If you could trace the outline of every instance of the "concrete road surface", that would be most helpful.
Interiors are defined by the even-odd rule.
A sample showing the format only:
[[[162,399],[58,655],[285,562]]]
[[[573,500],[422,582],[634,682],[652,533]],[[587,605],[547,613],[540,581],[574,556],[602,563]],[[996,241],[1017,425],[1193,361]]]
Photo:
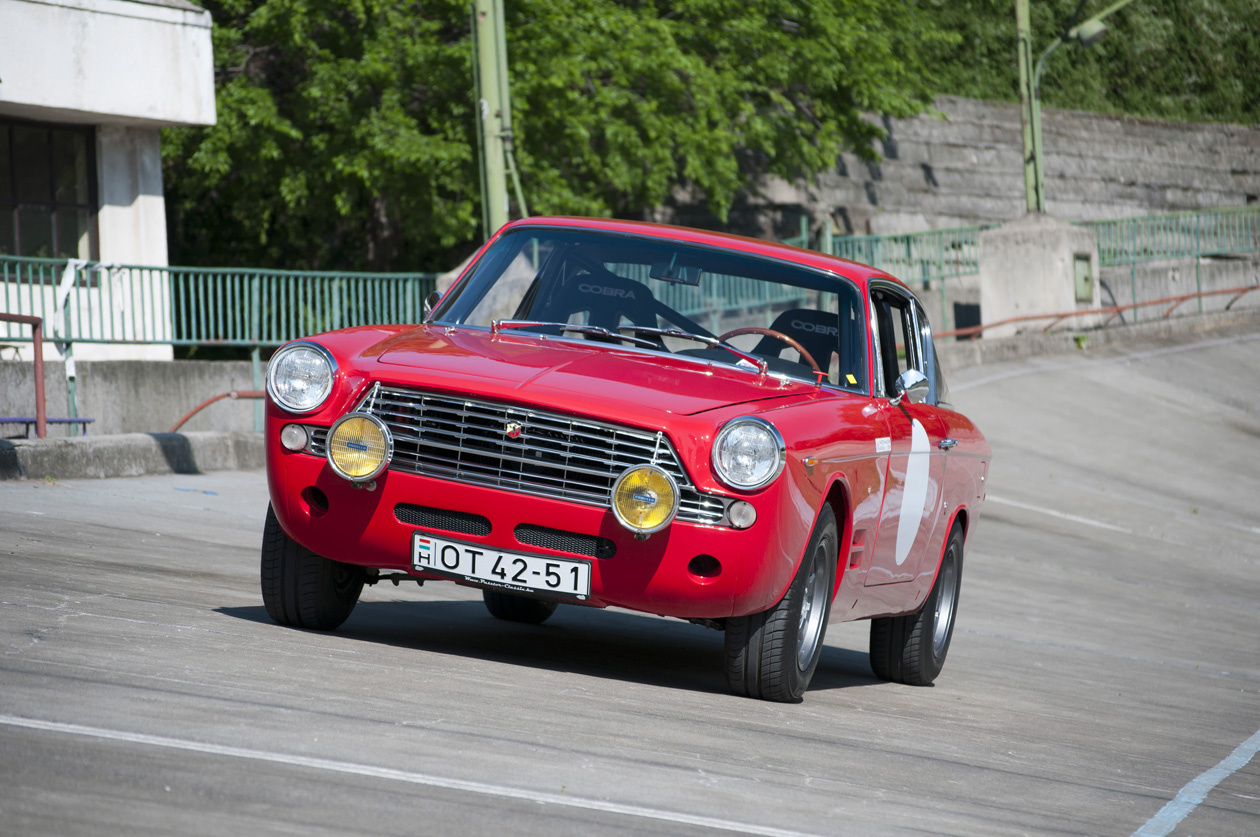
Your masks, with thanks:
[[[541,628],[495,622],[476,593],[447,584],[374,587],[340,631],[328,635],[281,628],[268,621],[258,596],[257,564],[266,493],[261,472],[0,484],[0,835],[290,834],[558,835],[873,834],[1260,834],[1260,491],[1260,335],[1074,355],[973,369],[952,378],[953,400],[980,422],[995,450],[988,504],[967,546],[959,623],[945,671],[931,689],[876,682],[866,661],[867,623],[832,626],[815,684],[800,705],[776,705],[728,696],[723,686],[720,633],[664,618],[564,607]]]

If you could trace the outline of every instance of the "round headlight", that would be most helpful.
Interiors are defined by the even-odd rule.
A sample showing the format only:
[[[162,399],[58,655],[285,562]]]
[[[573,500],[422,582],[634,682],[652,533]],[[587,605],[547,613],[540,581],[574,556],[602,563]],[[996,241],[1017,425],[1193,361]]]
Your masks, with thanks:
[[[393,448],[392,436],[384,423],[376,416],[364,413],[350,413],[339,419],[331,428],[327,442],[327,458],[334,471],[341,477],[356,482],[365,482],[373,479],[385,469],[392,458]]]
[[[280,350],[271,358],[267,373],[267,390],[274,402],[287,411],[294,413],[307,413],[319,408],[331,393],[335,364],[330,354],[323,347],[313,343],[292,343]]]
[[[734,488],[746,490],[762,488],[772,482],[782,470],[786,459],[785,445],[780,434],[768,421],[753,417],[742,417],[731,421],[720,431],[713,446],[712,463],[719,480]]]
[[[637,535],[646,535],[660,530],[671,522],[677,511],[679,495],[675,481],[667,472],[656,466],[648,465],[631,467],[622,473],[613,486],[612,495],[612,509],[619,522]]]

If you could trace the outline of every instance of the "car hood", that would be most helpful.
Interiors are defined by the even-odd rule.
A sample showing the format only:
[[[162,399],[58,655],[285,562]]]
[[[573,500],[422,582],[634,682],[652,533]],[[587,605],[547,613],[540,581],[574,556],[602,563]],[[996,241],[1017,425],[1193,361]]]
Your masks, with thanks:
[[[627,411],[692,415],[720,407],[788,396],[813,396],[819,391],[813,384],[781,380],[729,365],[626,348],[611,344],[577,341],[516,332],[491,333],[480,330],[420,326],[395,335],[362,352],[361,359],[381,364],[380,376],[405,385],[438,387],[494,397],[517,398],[562,409],[580,409],[595,400],[617,401]]]

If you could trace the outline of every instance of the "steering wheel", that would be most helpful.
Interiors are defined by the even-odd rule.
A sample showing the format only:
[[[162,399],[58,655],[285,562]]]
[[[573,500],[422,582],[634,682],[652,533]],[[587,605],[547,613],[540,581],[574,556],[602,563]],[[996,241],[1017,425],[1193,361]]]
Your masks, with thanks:
[[[718,337],[720,341],[725,342],[732,337],[745,334],[757,334],[767,336],[782,341],[800,354],[802,359],[817,373],[823,372],[815,360],[802,344],[790,336],[772,329],[757,327],[744,327],[734,329],[723,334]]]

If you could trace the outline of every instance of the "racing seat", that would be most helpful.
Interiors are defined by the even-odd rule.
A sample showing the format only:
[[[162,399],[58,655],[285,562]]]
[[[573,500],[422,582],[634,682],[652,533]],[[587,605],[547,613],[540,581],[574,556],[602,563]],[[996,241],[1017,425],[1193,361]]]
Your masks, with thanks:
[[[623,325],[656,326],[659,304],[646,284],[625,278],[599,267],[585,266],[566,277],[555,290],[539,318],[556,322],[572,322],[575,314],[585,314],[585,324],[601,327],[613,331]]]
[[[807,350],[825,373],[830,369],[833,357],[839,350],[839,321],[836,313],[810,309],[788,309],[777,316],[770,328],[795,339]],[[798,354],[780,340],[765,335],[751,351],[755,354],[777,358],[782,350],[787,349],[794,355]],[[802,357],[799,362],[805,363]]]

